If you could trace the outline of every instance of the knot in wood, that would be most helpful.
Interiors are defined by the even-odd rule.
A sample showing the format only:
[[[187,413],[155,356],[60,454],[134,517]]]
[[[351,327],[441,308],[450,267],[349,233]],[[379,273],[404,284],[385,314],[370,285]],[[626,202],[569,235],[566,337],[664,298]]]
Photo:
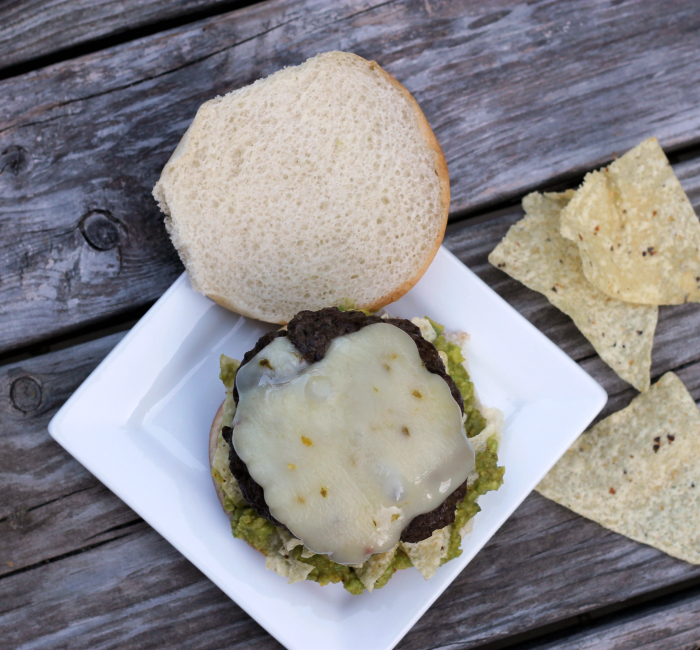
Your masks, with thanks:
[[[89,245],[98,250],[104,251],[112,249],[119,243],[120,237],[120,231],[117,222],[109,212],[96,210],[88,213],[82,217],[80,225],[81,232]]]
[[[17,379],[12,383],[10,390],[10,396],[13,406],[17,409],[26,414],[34,411],[40,406],[42,395],[42,391],[40,385],[31,377],[25,376]]]
[[[17,145],[11,145],[0,154],[0,174],[8,172],[15,176],[17,176],[29,167],[30,160],[30,156],[28,152],[24,147]]]

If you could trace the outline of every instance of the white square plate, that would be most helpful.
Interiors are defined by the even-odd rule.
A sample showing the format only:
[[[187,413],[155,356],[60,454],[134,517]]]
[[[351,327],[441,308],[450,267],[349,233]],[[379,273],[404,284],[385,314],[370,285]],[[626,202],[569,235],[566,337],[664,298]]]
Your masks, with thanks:
[[[71,397],[52,420],[48,430],[58,442],[290,650],[389,650],[397,643],[478,552],[602,408],[607,398],[605,391],[576,364],[443,247],[425,275],[409,293],[388,308],[393,315],[408,318],[427,315],[454,331],[462,330],[471,334],[469,360],[472,377],[484,404],[502,409],[506,422],[498,458],[506,470],[504,486],[479,500],[483,510],[475,517],[473,531],[463,540],[461,557],[443,566],[429,582],[413,569],[397,572],[384,589],[354,597],[337,584],[321,588],[310,581],[287,586],[285,579],[265,569],[263,557],[243,542],[232,537],[228,520],[215,494],[208,464],[208,437],[212,419],[225,394],[218,378],[218,360],[221,353],[240,359],[271,326],[232,314],[191,289],[187,276],[182,275]]]

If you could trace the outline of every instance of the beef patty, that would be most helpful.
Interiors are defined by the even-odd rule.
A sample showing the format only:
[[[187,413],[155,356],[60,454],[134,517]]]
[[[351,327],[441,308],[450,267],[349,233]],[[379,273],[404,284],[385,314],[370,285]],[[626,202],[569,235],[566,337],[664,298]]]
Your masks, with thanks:
[[[420,357],[428,371],[441,377],[447,384],[461,411],[464,412],[463,399],[453,380],[447,373],[435,347],[423,338],[418,327],[408,320],[395,318],[387,319],[357,311],[342,311],[335,307],[312,311],[302,311],[291,320],[286,330],[280,330],[264,334],[252,349],[246,352],[241,363],[241,367],[247,363],[276,338],[287,336],[308,363],[321,362],[334,338],[356,332],[370,324],[387,323],[399,328],[410,336],[416,344]],[[445,500],[441,505],[429,512],[416,516],[402,532],[400,539],[405,542],[414,543],[430,537],[435,530],[443,528],[454,521],[456,505],[466,496],[467,485],[465,480]],[[272,516],[264,498],[263,488],[251,477],[247,467],[237,454],[232,443],[232,427],[223,427],[222,434],[230,448],[229,461],[231,472],[236,479],[246,502],[261,516],[279,526],[286,527]],[[234,401],[238,406],[239,394],[234,384],[233,395]]]

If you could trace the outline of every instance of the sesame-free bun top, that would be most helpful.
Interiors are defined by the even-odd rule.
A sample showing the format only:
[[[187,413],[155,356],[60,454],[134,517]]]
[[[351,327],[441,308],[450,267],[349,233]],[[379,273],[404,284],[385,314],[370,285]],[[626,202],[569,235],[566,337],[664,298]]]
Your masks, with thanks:
[[[374,310],[400,298],[420,279],[435,255],[444,235],[449,205],[449,178],[445,158],[419,106],[407,90],[377,64],[350,53],[327,52],[202,105],[165,168],[153,192],[166,217],[166,227],[189,274],[193,287],[227,308],[249,317],[280,324],[288,322],[299,310],[346,304]]]

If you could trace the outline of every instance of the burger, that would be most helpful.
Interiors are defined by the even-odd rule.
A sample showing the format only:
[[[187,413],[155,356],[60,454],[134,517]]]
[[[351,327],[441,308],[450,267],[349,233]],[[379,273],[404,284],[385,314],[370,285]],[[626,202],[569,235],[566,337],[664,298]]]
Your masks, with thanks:
[[[461,539],[478,509],[477,496],[501,484],[503,469],[497,466],[499,415],[479,405],[464,362],[465,335],[450,334],[428,319],[402,320],[379,311],[408,292],[427,270],[443,239],[449,210],[449,176],[444,155],[422,111],[410,92],[376,63],[347,52],[326,52],[203,104],[163,170],[152,192],[165,216],[165,226],[196,290],[239,315],[285,326],[263,337],[239,362],[222,356],[221,375],[227,394],[210,430],[210,458],[217,491],[235,535],[266,555],[266,565],[292,581],[340,582],[353,594],[383,586],[397,569],[414,566],[428,579],[441,564],[459,555]]]
[[[323,585],[339,581],[354,595],[382,587],[397,570],[414,566],[428,579],[444,563],[459,556],[462,538],[479,508],[475,499],[501,485],[504,468],[496,466],[501,417],[495,409],[484,409],[478,402],[466,368],[459,336],[448,340],[441,326],[427,319],[408,320],[332,308],[297,313],[285,329],[265,334],[240,362],[222,356],[221,375],[227,394],[210,432],[210,457],[217,494],[231,521],[232,533],[266,555],[266,566],[292,581],[311,580]]]

